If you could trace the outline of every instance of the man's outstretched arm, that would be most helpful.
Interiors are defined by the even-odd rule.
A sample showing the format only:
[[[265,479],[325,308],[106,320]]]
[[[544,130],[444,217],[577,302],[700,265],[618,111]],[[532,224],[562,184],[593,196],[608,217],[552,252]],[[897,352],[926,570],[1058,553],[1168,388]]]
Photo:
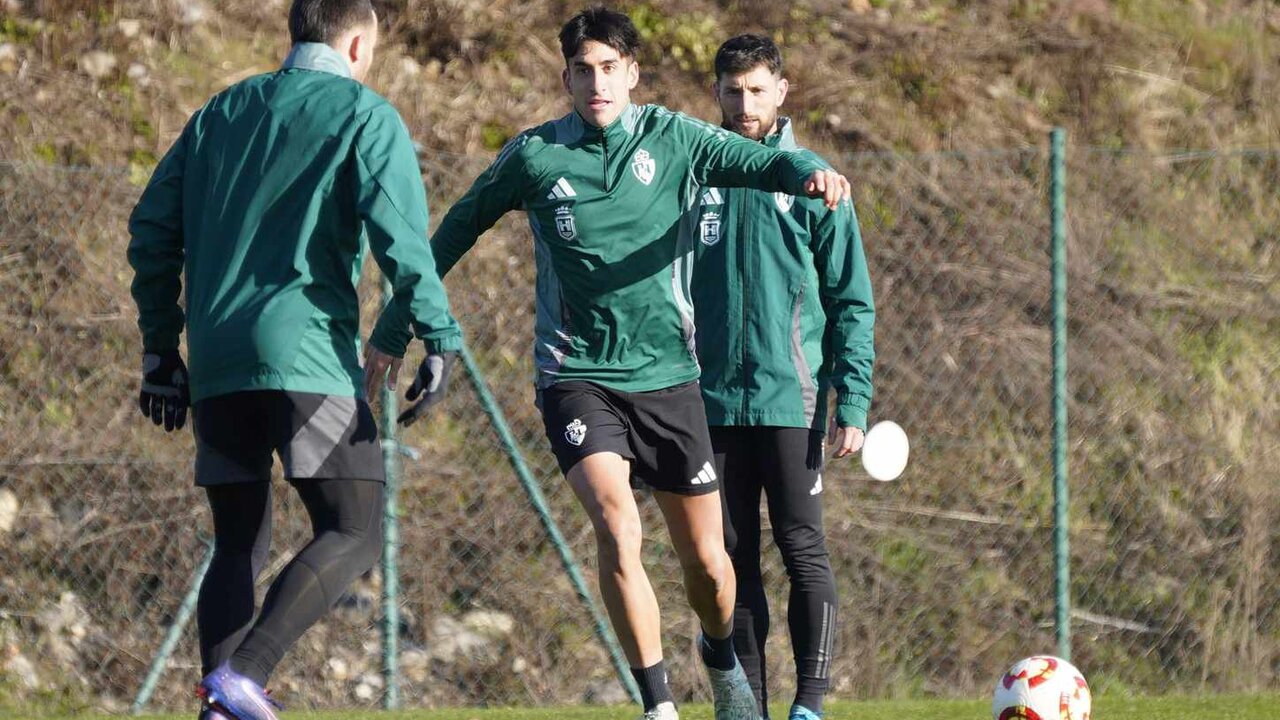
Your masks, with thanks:
[[[850,186],[846,178],[826,165],[819,157],[807,151],[781,151],[696,119],[677,113],[673,122],[690,154],[690,160],[695,180],[700,185],[718,187],[742,187],[823,199],[829,209],[850,198]]]
[[[523,153],[532,133],[525,132],[508,142],[488,168],[478,177],[468,191],[450,209],[430,240],[442,278],[474,245],[480,236],[490,228],[506,213],[521,207],[527,181]]]

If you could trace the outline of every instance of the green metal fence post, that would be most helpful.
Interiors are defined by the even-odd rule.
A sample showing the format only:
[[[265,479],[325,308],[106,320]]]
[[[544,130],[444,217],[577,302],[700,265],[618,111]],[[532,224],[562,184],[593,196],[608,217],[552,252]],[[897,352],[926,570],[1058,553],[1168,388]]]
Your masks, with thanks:
[[[559,529],[541,490],[524,460],[518,444],[511,432],[499,405],[489,390],[482,373],[465,343],[460,351],[469,378],[485,412],[489,418],[523,489],[529,498],[557,552],[562,565],[579,597],[587,608],[593,620],[597,636],[609,653],[619,679],[633,701],[640,702],[640,694],[627,662],[608,624],[589,591],[571,550]]]
[[[1051,180],[1050,184],[1052,243],[1052,330],[1053,378],[1052,382],[1054,509],[1055,614],[1055,625],[1058,654],[1069,661],[1071,655],[1069,517],[1067,452],[1067,346],[1066,323],[1067,305],[1066,236],[1065,213],[1066,206],[1065,131],[1056,127],[1051,134]]]
[[[214,552],[213,542],[209,541],[207,550],[200,564],[192,575],[188,590],[160,646],[149,667],[148,672],[131,706],[131,714],[136,715],[142,714],[162,675],[169,659],[174,651],[196,607],[203,578],[211,562]]]
[[[383,530],[384,538],[381,566],[382,578],[382,672],[385,690],[383,697],[383,709],[393,710],[399,708],[398,651],[399,613],[398,530],[399,449],[397,438],[397,392],[383,383],[381,390],[381,440],[385,477]],[[381,283],[384,306],[392,300],[392,289],[385,277]]]

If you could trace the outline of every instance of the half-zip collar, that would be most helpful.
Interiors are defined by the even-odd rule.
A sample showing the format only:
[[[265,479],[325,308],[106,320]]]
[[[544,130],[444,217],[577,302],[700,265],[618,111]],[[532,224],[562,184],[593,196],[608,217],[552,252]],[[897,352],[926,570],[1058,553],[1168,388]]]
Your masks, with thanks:
[[[564,143],[580,140],[588,143],[595,142],[606,142],[612,146],[618,145],[634,134],[641,115],[640,107],[629,102],[618,117],[605,128],[600,128],[585,121],[576,109],[564,117],[562,128],[557,128],[558,141]]]
[[[289,54],[284,61],[281,70],[295,68],[329,73],[348,78],[352,77],[350,65],[337,50],[324,43],[304,42],[293,45]]]
[[[601,128],[586,122],[576,110],[566,116],[563,128],[556,130],[561,141],[569,141],[580,140],[585,144],[599,143],[602,148],[602,162],[603,184],[606,192],[611,190],[610,155],[624,145],[634,133],[640,118],[641,110],[633,103],[628,103],[619,116],[606,127]]]
[[[797,149],[798,146],[795,140],[791,122],[789,118],[785,117],[779,117],[777,121],[777,131],[765,137],[762,141],[767,147],[788,151]]]

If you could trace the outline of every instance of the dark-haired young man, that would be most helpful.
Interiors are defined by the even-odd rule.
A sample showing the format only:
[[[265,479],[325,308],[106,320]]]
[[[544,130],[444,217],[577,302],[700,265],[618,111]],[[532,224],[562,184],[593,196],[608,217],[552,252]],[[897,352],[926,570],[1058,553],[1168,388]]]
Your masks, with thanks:
[[[860,449],[872,388],[874,305],[857,220],[850,201],[835,208],[790,193],[719,187],[709,182],[692,213],[700,234],[692,284],[703,389],[717,472],[724,480],[726,540],[738,580],[734,644],[766,717],[765,643],[770,623],[760,567],[760,496],[765,493],[773,534],[790,578],[788,619],[797,672],[797,692],[789,719],[812,720],[821,716],[832,659],[837,599],[822,523],[822,446],[829,386],[837,390],[837,405],[831,428],[837,458]],[[726,41],[716,54],[714,90],[725,127],[768,148],[797,149],[790,120],[777,114],[788,90],[779,49],[765,36],[743,35]]]
[[[262,686],[287,650],[339,598],[348,584],[373,564],[380,555],[383,473],[376,426],[365,397],[406,349],[412,331],[426,343],[428,356],[412,389],[427,396],[401,418],[407,423],[439,399],[460,337],[426,241],[428,218],[425,193],[407,130],[395,109],[362,84],[377,40],[377,20],[369,0],[294,0],[288,21],[293,47],[281,70],[247,79],[212,97],[193,117],[159,165],[131,216],[129,256],[144,348],[141,411],[169,431],[183,427],[189,401],[194,401],[195,481],[205,490],[213,518],[216,551],[201,588],[197,614],[204,677],[200,684],[203,720],[269,720],[276,713]],[[271,528],[270,471],[274,453],[310,515],[315,536],[275,578],[255,622],[254,582],[267,556]],[[357,286],[367,235],[374,257],[393,285],[396,302],[373,330],[367,374],[360,369]],[[189,374],[178,353],[185,313],[178,303],[185,269]]]
[[[431,240],[440,269],[446,273],[502,215],[517,208],[527,211],[537,264],[536,383],[545,430],[561,468],[595,527],[601,590],[614,627],[640,687],[646,719],[678,716],[664,671],[658,604],[641,563],[642,528],[630,479],[648,485],[663,514],[684,573],[686,594],[702,625],[701,650],[711,678],[718,720],[755,720],[756,704],[732,648],[733,572],[724,546],[718,485],[700,392],[688,287],[694,237],[687,215],[698,185],[750,186],[768,191],[821,197],[833,206],[848,199],[848,181],[806,155],[771,149],[662,107],[632,105],[629,95],[638,82],[638,32],[625,15],[595,6],[573,17],[560,32],[564,87],[572,99],[573,111],[515,137],[449,212]]]

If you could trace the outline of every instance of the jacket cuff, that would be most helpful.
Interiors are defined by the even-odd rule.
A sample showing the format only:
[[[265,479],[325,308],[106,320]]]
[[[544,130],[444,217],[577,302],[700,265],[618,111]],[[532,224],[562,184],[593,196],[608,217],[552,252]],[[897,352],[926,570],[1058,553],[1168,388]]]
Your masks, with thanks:
[[[869,399],[861,396],[841,393],[837,396],[836,419],[837,425],[841,427],[853,427],[865,431],[867,427],[867,415],[869,404]]]
[[[162,354],[179,350],[179,335],[176,333],[165,333],[157,333],[149,337],[144,337],[143,342],[143,352],[150,354]]]
[[[437,338],[424,338],[423,341],[426,347],[428,354],[436,354],[446,352],[460,352],[462,349],[462,338],[461,333],[453,333]]]
[[[405,354],[408,344],[412,338],[412,334],[408,327],[400,328],[395,328],[391,323],[379,322],[375,327],[369,339],[369,344],[379,351],[394,358],[403,358]]]

